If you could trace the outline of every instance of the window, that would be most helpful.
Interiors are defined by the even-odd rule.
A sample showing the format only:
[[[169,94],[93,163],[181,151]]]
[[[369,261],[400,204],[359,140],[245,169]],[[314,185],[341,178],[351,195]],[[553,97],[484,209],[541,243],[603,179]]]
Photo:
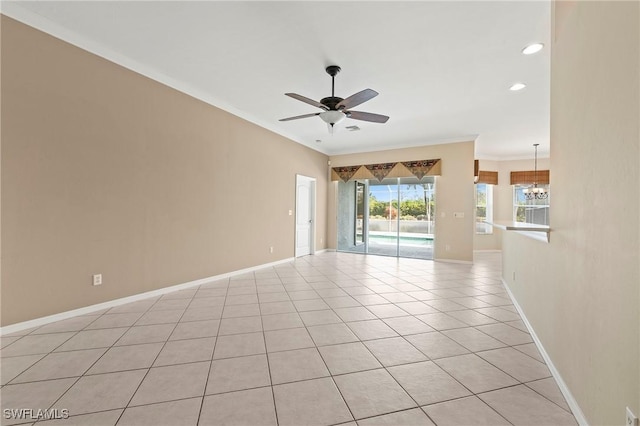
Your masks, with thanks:
[[[549,226],[549,218],[550,192],[548,198],[539,200],[528,200],[526,199],[523,191],[531,185],[513,185],[513,221],[530,223]],[[539,185],[537,186],[547,189],[549,192],[549,185]]]
[[[476,234],[493,234],[493,227],[483,221],[493,221],[493,185],[481,183],[476,184]]]

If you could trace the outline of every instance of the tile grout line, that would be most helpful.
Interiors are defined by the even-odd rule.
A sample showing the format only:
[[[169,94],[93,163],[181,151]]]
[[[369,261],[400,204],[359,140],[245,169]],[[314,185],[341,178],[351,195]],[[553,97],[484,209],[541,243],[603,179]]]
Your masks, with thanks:
[[[383,368],[379,368],[368,370],[362,370],[355,372],[355,373],[359,373],[363,371],[370,371],[384,369],[385,371],[392,379],[405,393],[416,405],[416,407],[413,407],[402,410],[395,411],[388,413],[382,413],[375,416],[365,417],[370,418],[380,417],[399,412],[407,411],[411,410],[416,409],[420,410],[430,420],[435,424],[433,420],[417,401],[395,377],[389,370],[390,367],[385,366],[380,360],[367,346],[365,342],[360,339],[359,341],[363,346],[380,365]],[[398,336],[425,356],[427,360],[426,362],[431,362],[436,365],[432,359],[417,348],[401,334],[394,330],[398,335]],[[470,390],[456,379],[449,374],[438,366],[438,367],[453,380],[458,383],[466,389],[473,394]],[[426,361],[418,361],[413,363],[399,364],[402,365],[409,365],[421,363]],[[383,319],[379,317],[374,313],[376,317],[389,327],[390,327]],[[414,318],[423,323],[425,323],[411,314],[409,312],[409,316]],[[381,340],[385,338],[379,339],[374,339],[368,340]],[[390,302],[395,306],[397,305],[393,302]],[[401,293],[406,294],[405,292],[400,291]],[[344,373],[347,374],[355,374],[353,373]],[[364,418],[357,420],[362,420],[366,418]],[[430,327],[426,322],[425,324]],[[422,301],[419,302],[423,303]],[[392,366],[395,367],[396,365]]]
[[[565,400],[565,403],[569,409],[569,410],[563,407],[555,401],[531,387],[527,384],[537,381],[543,380],[547,380],[551,377],[553,379],[555,384],[555,378],[552,376],[549,377],[535,380],[524,383],[522,384],[524,385],[529,389],[533,391],[542,397],[546,399],[560,408],[569,413],[573,416],[573,413]],[[564,396],[561,395],[564,401]]]
[[[74,334],[57,346],[47,353],[43,354],[42,358],[35,362],[25,369],[18,374],[8,382],[0,387],[3,388],[8,385],[12,385],[13,380],[17,379],[21,375],[25,373],[28,370],[35,366],[43,360],[49,355],[55,353],[55,350],[59,348],[66,343],[79,334],[79,333],[85,329],[81,329],[72,333]],[[59,397],[61,398],[69,389],[75,385],[82,375]],[[89,368],[89,369],[104,355],[105,351]],[[36,331],[40,328],[44,327],[44,325],[33,330],[28,335]],[[40,354],[26,354],[21,356],[38,355],[42,355]],[[97,320],[101,315],[89,324],[89,325]],[[59,399],[59,398],[52,403],[55,404]],[[87,348],[90,349],[102,349],[100,348]],[[64,379],[63,377],[58,379]],[[31,381],[26,383],[32,383]],[[59,333],[64,333],[63,331]],[[26,337],[25,335],[21,337]],[[1,363],[2,358],[0,358]],[[53,405],[52,406],[47,408],[51,408]],[[84,372],[88,371],[88,369]]]
[[[306,324],[301,317],[301,321],[305,330],[309,336],[314,345],[315,350],[319,357],[322,361],[334,387],[338,392],[341,398],[342,402],[347,409],[351,417],[352,421],[355,421],[355,417],[353,413],[351,408],[346,401],[342,392],[335,381],[331,372],[315,341],[310,333]],[[299,318],[301,313],[292,301],[292,304]],[[327,305],[333,314],[337,316],[337,315],[329,305]],[[289,294],[285,286],[285,291],[289,297]],[[319,378],[309,379],[307,380],[315,380]],[[307,282],[308,285],[312,284]]]
[[[418,409],[422,409],[421,410],[429,419],[433,421],[430,417],[420,405],[402,385],[388,370],[388,367],[381,363],[379,359],[374,355],[376,354],[371,353],[362,340],[358,341],[364,345],[364,346],[367,350],[378,362],[393,379],[403,390],[417,405]],[[448,372],[444,370],[428,356],[425,355],[429,361],[433,362],[441,370],[446,374],[453,380],[458,383],[466,389],[472,394],[470,395],[476,396],[477,394],[469,389],[463,384],[456,379],[455,377],[451,376]],[[495,412],[502,418],[504,419],[504,417],[498,413],[497,412],[494,408],[487,404],[483,402],[484,404]],[[376,315],[376,317],[384,323],[386,324],[386,323],[383,318],[381,318]],[[372,369],[368,370],[361,370],[356,373],[358,373],[364,371],[369,371],[378,370],[376,369]],[[518,384],[519,385],[520,385],[524,384],[518,380],[514,378]],[[404,410],[400,410],[397,412],[406,411],[412,409],[413,409],[416,407]],[[465,348],[468,350],[473,354],[475,354],[475,352],[470,350],[469,348]],[[384,413],[380,415],[379,416],[390,414],[391,413]],[[410,365],[415,363],[409,363],[407,364],[401,364],[404,365]],[[492,389],[491,391],[494,391],[500,389],[500,388],[496,389]],[[437,332],[441,332],[442,331],[436,329],[435,331]],[[404,338],[404,336],[399,333],[400,337]],[[469,326],[464,328],[474,327],[473,326],[469,325],[468,325]],[[411,316],[415,318],[415,316],[411,314],[408,314]],[[395,306],[395,302],[391,302],[394,306]],[[447,401],[440,401],[437,403],[445,402]],[[460,398],[455,398],[452,400],[458,399]],[[347,374],[353,374],[351,373],[344,373]],[[411,341],[407,343],[411,344]],[[371,416],[374,417],[379,417],[377,416]],[[419,363],[421,362],[415,362],[417,363],[415,364]],[[376,340],[380,340],[378,339],[373,339]],[[517,386],[518,385],[513,385],[513,386]],[[423,333],[419,333],[417,334],[421,334]],[[389,326],[388,323],[387,326]],[[505,374],[507,374],[506,371]],[[423,362],[425,361],[420,361]]]
[[[261,333],[263,338],[263,342],[265,350],[265,357],[267,364],[267,371],[269,376],[269,380],[272,399],[273,403],[273,407],[276,423],[276,425],[279,425],[279,420],[278,416],[277,403],[275,395],[274,385],[271,371],[269,355],[267,347],[266,337],[264,327],[262,311],[260,302],[258,307],[260,311],[260,317]],[[257,291],[257,283],[256,285],[256,296],[259,303],[259,295]]]
[[[227,298],[231,284],[231,279],[227,277],[227,284],[221,312],[220,313],[220,319],[218,323],[214,345],[214,347],[211,353],[211,358],[209,367],[204,385],[203,395],[201,400],[197,418],[196,425],[200,423],[200,419],[202,415],[202,411],[204,406],[204,400],[207,395],[207,388],[214,360],[215,352],[217,346],[219,341],[219,335],[223,316]]]
[[[119,422],[126,411],[128,407],[129,408],[132,401],[152,369],[154,364],[166,346],[166,345],[169,340],[171,335],[175,330],[181,319],[186,312],[186,308],[185,311],[181,314],[180,318],[176,321],[172,330],[166,338],[157,354],[154,358],[146,372],[136,387],[135,391],[131,395],[131,396],[116,421],[116,425]],[[150,312],[155,305],[162,299],[162,295],[153,303],[145,313]],[[193,297],[192,297],[187,305],[187,306],[191,304]],[[131,328],[135,327],[135,322],[134,324]]]
[[[311,339],[314,343],[316,351],[320,354],[320,357],[325,365],[325,367],[329,373],[334,385],[340,394],[345,405],[349,411],[354,421],[361,420],[363,419],[357,419],[348,403],[347,404],[342,392],[336,382],[334,377],[338,377],[344,375],[359,373],[365,371],[372,371],[377,370],[384,369],[387,373],[394,381],[396,383],[402,388],[406,395],[410,397],[414,402],[417,406],[404,410],[398,410],[400,411],[404,411],[417,408],[421,409],[418,403],[395,378],[388,370],[386,366],[382,363],[380,361],[369,349],[359,336],[354,333],[355,337],[358,338],[357,343],[360,343],[365,350],[377,361],[381,368],[378,368],[366,370],[360,370],[355,372],[351,372],[338,375],[334,375],[329,368],[316,343],[308,329],[306,325],[303,320],[303,324],[305,324],[305,328]],[[374,313],[370,311],[364,305],[360,305],[368,311],[372,313],[376,318],[386,324],[385,322]],[[333,313],[337,315],[333,309],[332,305],[327,304]],[[389,414],[391,413],[383,413],[377,416],[370,416],[373,417],[377,417]],[[348,324],[340,317],[343,322],[342,323],[348,326]],[[431,420],[427,413],[423,413]],[[398,336],[403,337],[398,332]],[[336,344],[336,347],[342,344]],[[430,359],[427,355],[427,359],[430,360]],[[327,346],[333,346],[331,345],[324,345]],[[373,340],[379,340],[378,338]],[[296,308],[294,303],[294,308]],[[420,410],[423,412],[425,410]],[[353,333],[353,330],[350,331]],[[393,302],[391,302],[394,306]]]

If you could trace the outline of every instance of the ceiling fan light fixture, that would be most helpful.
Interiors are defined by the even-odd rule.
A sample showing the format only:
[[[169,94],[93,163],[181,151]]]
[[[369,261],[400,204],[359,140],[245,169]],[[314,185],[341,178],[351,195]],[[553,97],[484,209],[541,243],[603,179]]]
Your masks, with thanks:
[[[326,68],[326,72],[331,76],[332,82],[331,96],[323,98],[319,102],[301,95],[294,93],[285,93],[285,95],[295,99],[322,109],[322,112],[306,114],[297,116],[280,119],[279,121],[288,121],[318,116],[327,124],[329,132],[333,135],[335,125],[341,122],[346,118],[363,121],[378,123],[385,123],[389,120],[388,116],[366,112],[350,110],[351,108],[359,105],[377,96],[379,93],[371,89],[365,89],[346,98],[335,97],[335,76],[340,70],[340,66],[332,65]]]
[[[330,110],[329,111],[325,111],[319,114],[320,117],[323,121],[332,126],[339,123],[347,117],[342,111]]]

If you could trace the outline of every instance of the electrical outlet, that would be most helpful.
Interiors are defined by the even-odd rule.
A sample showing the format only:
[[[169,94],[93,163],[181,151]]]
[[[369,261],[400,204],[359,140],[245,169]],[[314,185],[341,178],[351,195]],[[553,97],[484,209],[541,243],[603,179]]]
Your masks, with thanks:
[[[97,274],[93,275],[93,285],[95,286],[102,285],[102,274]]]
[[[269,248],[269,253],[273,254],[272,253],[274,252],[274,248],[275,247],[271,246]]]
[[[450,251],[451,250],[451,246],[449,245],[445,245],[445,249],[446,251]]]
[[[625,425],[628,426],[638,426],[638,419],[630,409],[629,407],[626,407],[626,421]]]

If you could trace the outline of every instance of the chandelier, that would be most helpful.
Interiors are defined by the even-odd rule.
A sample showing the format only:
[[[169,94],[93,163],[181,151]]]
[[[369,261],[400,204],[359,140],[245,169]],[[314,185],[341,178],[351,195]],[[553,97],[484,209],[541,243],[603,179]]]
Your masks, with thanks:
[[[549,194],[546,188],[538,187],[537,178],[537,152],[539,144],[532,144],[535,148],[534,173],[534,181],[533,185],[523,191],[525,196],[526,200],[536,200],[547,199]]]

